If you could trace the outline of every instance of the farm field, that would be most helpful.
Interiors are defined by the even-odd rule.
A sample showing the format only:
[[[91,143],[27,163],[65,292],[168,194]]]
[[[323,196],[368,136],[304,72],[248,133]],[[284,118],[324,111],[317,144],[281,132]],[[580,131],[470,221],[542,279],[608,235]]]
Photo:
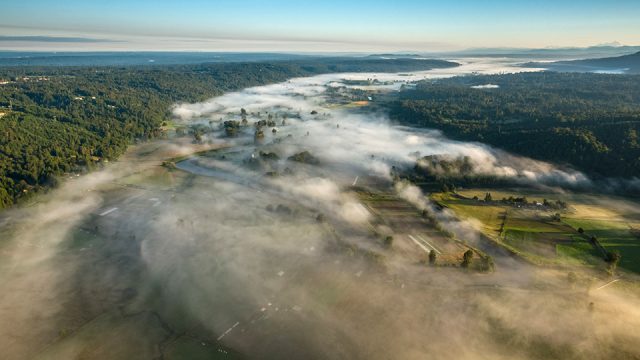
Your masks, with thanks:
[[[381,230],[394,237],[394,251],[401,253],[404,258],[417,262],[427,263],[429,253],[432,249],[437,253],[438,259],[437,263],[441,266],[459,266],[465,251],[470,250],[474,251],[477,257],[481,257],[485,255],[467,246],[437,225],[424,218],[419,210],[413,205],[401,199],[396,195],[391,193],[359,192],[359,198],[369,211],[377,217],[374,221],[385,230]]]
[[[612,207],[593,205],[575,205],[575,212],[568,214],[563,221],[574,229],[582,228],[587,236],[595,236],[605,249],[609,251],[619,251],[622,256],[619,266],[620,267],[640,274],[640,224],[637,213],[626,210],[624,206]]]
[[[453,194],[435,193],[430,197],[455,212],[457,216],[472,221],[481,232],[498,243],[533,263],[553,265],[580,265],[589,267],[602,268],[606,266],[601,254],[590,244],[589,239],[594,236],[607,251],[619,251],[622,256],[618,266],[622,269],[640,274],[640,225],[637,204],[628,200],[577,194],[562,195],[525,190],[465,189]],[[565,201],[568,205],[566,209],[556,209],[534,205],[541,204],[545,199],[552,203],[557,200]],[[507,197],[527,197],[529,205],[504,203],[499,201]],[[489,191],[493,201],[487,202],[483,199]]]

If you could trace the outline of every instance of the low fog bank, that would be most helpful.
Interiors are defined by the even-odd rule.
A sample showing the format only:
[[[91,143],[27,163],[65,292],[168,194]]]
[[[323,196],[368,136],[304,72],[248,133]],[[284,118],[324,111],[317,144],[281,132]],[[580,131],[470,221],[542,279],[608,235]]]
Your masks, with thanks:
[[[325,223],[317,223],[316,214],[333,206],[342,206],[350,197],[317,177],[278,188],[279,183],[265,183],[262,191],[247,190],[245,185],[227,181],[215,182],[201,177],[154,220],[153,230],[142,236],[141,255],[152,281],[162,285],[158,300],[164,312],[198,324],[211,336],[252,358],[439,358],[452,356],[465,359],[490,358],[622,358],[636,356],[638,335],[632,330],[640,324],[637,298],[611,290],[596,290],[601,283],[587,275],[576,285],[568,284],[565,271],[536,269],[529,266],[501,268],[495,274],[468,274],[455,269],[432,269],[397,258],[375,245],[360,226],[364,219],[346,217],[335,210]],[[358,255],[359,249],[375,250],[385,255],[383,267]],[[355,254],[337,245],[336,232],[341,240],[356,247]],[[269,210],[270,205],[287,207],[291,212]],[[349,226],[341,226],[340,221],[348,222]]]
[[[270,250],[278,244],[289,244],[269,256],[282,265],[295,262],[302,276],[284,288],[269,289],[272,266],[255,266],[261,262],[257,259],[236,267],[247,280],[257,273],[265,274],[263,278],[250,279],[244,288],[279,293],[296,304],[298,320],[268,315],[271,321],[307,331],[312,328],[316,336],[302,336],[297,331],[286,340],[274,340],[271,326],[256,338],[227,341],[240,348],[258,349],[278,352],[281,347],[290,350],[293,342],[302,344],[297,355],[322,358],[443,358],[529,358],[634,357],[638,355],[637,336],[631,329],[640,321],[635,307],[639,299],[607,291],[589,291],[595,278],[587,274],[579,286],[567,285],[565,271],[543,270],[515,261],[506,253],[496,253],[498,263],[509,265],[490,275],[467,275],[444,269],[435,272],[420,270],[393,255],[384,254],[385,270],[372,269],[365,263],[354,267],[353,260],[330,252],[308,257],[308,249],[324,249],[333,239],[319,239],[310,247],[304,246],[306,240],[316,238],[283,231],[276,238],[248,241]],[[453,141],[436,131],[394,126],[383,113],[374,113],[336,104],[335,98],[343,95],[338,89],[392,90],[400,87],[403,81],[455,75],[436,71],[410,75],[330,75],[292,80],[285,83],[251,89],[213,99],[204,103],[177,106],[173,113],[182,121],[211,128],[203,140],[225,138],[224,121],[240,120],[244,108],[248,127],[231,140],[235,145],[232,154],[218,154],[189,160],[192,172],[197,168],[211,170],[200,174],[227,181],[303,206],[309,213],[303,222],[307,223],[317,213],[327,214],[334,229],[344,230],[339,237],[358,248],[385,253],[380,247],[372,244],[366,228],[370,217],[349,189],[359,181],[364,186],[389,189],[418,208],[435,214],[444,227],[469,243],[481,246],[481,238],[474,223],[459,220],[449,211],[437,211],[416,186],[395,182],[394,173],[397,169],[412,167],[421,156],[438,155],[467,159],[473,174],[509,179],[522,184],[562,192],[566,189],[591,187],[593,182],[580,172],[513,155],[482,144]],[[253,123],[269,116],[276,125],[266,127],[264,137],[255,141]],[[243,239],[254,237],[262,230],[241,226],[222,238],[227,239],[242,234]],[[291,163],[290,158],[306,150],[318,161],[315,165]],[[266,310],[282,297],[251,294],[251,298],[267,301]],[[208,315],[216,310],[194,306],[193,311]],[[248,202],[259,209],[266,205],[254,199]],[[254,213],[246,220],[251,223],[260,216]],[[483,72],[504,71],[496,68],[483,68]]]
[[[385,115],[334,102],[348,95],[335,89],[359,87],[345,80],[381,79],[383,89],[398,88],[406,79],[454,75],[455,68],[410,75],[326,75],[236,92],[198,104],[177,105],[173,112],[183,124],[203,128],[201,144],[186,144],[175,139],[149,145],[152,157],[142,150],[100,171],[69,181],[34,206],[3,213],[2,277],[0,307],[0,343],[9,358],[170,358],[185,344],[194,344],[198,351],[211,350],[210,357],[230,353],[250,358],[440,359],[639,358],[640,300],[632,293],[601,286],[605,281],[598,274],[580,270],[577,282],[567,282],[567,269],[540,269],[498,253],[496,273],[474,273],[451,267],[429,267],[415,260],[419,248],[386,249],[374,234],[382,229],[355,193],[361,187],[395,195],[434,215],[443,226],[474,245],[483,245],[475,223],[458,221],[450,211],[437,211],[418,187],[397,180],[396,170],[413,166],[419,158],[433,154],[467,158],[474,174],[499,176],[532,185],[568,187],[591,182],[580,173],[498,151],[482,144],[451,141],[435,131],[393,126]],[[222,148],[160,167],[161,160],[206,149],[208,143]],[[246,110],[247,126],[238,128],[236,136],[228,137],[223,121],[241,120],[241,108]],[[487,63],[465,64],[464,71],[504,72],[506,64],[491,68]],[[254,123],[270,115],[276,126],[264,127],[263,138],[255,139]]]
[[[392,91],[417,80],[439,78],[471,73],[495,73],[523,70],[517,67],[486,61],[484,62],[468,62],[455,69],[434,70],[407,74],[330,74],[307,78],[293,79],[284,83],[252,88],[218,97],[202,103],[177,105],[173,110],[174,115],[184,123],[199,124],[212,130],[208,137],[213,140],[224,136],[223,121],[240,120],[240,113],[244,108],[249,125],[268,116],[274,121],[274,126],[268,127],[265,140],[259,144],[281,152],[277,155],[288,156],[301,149],[310,151],[328,166],[336,167],[341,166],[339,175],[354,176],[365,173],[390,178],[392,167],[412,167],[420,157],[436,155],[455,159],[464,157],[471,167],[470,174],[507,178],[530,185],[589,187],[592,182],[582,173],[569,169],[562,169],[547,163],[513,155],[480,143],[459,142],[444,137],[439,131],[398,126],[393,125],[385,114],[359,111],[353,108],[341,106],[355,98],[348,90],[364,88],[375,91]],[[246,129],[244,135],[235,140],[237,144],[250,145],[251,129]],[[365,95],[357,93],[357,97],[375,104],[376,92]],[[247,151],[259,152],[258,147],[247,146]],[[284,119],[287,126],[281,126]],[[272,127],[276,133],[270,134]]]

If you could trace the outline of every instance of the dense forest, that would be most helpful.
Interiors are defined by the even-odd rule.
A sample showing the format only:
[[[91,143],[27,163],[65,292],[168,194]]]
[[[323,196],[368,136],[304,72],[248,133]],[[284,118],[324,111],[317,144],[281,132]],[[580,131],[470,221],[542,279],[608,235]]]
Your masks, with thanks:
[[[573,61],[563,62],[567,64],[574,65],[588,66],[597,67],[619,68],[627,69],[626,71],[629,73],[640,73],[640,52],[636,52],[638,53],[623,56],[595,59],[590,59]]]
[[[565,61],[560,61],[549,63],[538,63],[534,62],[525,64],[525,66],[546,68],[553,71],[561,71],[565,72],[569,71],[584,72],[591,72],[595,71],[606,72],[623,72],[627,74],[640,74],[640,52],[637,53],[615,57],[589,59]]]
[[[161,135],[160,125],[170,117],[169,108],[176,102],[195,102],[230,91],[252,86],[283,81],[290,78],[331,72],[384,71],[409,71],[456,66],[456,63],[436,60],[431,61],[405,59],[389,60],[346,58],[321,58],[265,63],[217,63],[190,65],[122,67],[0,67],[0,208],[8,206],[40,189],[54,186],[60,174],[87,170],[107,160],[115,159],[124,152],[129,144]]]
[[[608,75],[602,74],[542,72],[496,75],[481,75],[420,82],[415,89],[408,89],[401,92],[400,99],[392,104],[391,114],[400,123],[440,129],[448,136],[459,139],[484,142],[503,149],[534,158],[571,166],[594,176],[640,177],[640,75]]]

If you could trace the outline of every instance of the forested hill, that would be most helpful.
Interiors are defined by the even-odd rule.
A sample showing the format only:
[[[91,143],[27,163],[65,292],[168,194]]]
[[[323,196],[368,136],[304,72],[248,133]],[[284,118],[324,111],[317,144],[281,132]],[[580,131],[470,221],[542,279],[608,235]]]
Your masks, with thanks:
[[[447,135],[454,138],[484,142],[500,148],[537,159],[570,165],[591,175],[602,176],[640,177],[640,75],[613,75],[582,73],[563,73],[543,72],[501,75],[461,77],[420,83],[415,90],[406,90],[401,93],[401,99],[392,105],[392,116],[402,123],[440,129]]]
[[[550,69],[556,71],[596,72],[623,72],[627,74],[640,74],[640,52],[636,52],[638,53],[615,57],[602,58],[555,62],[551,63],[540,63],[528,64],[528,66],[538,66]]]
[[[161,135],[160,125],[169,118],[169,107],[176,102],[195,102],[230,91],[252,86],[283,81],[290,78],[331,72],[412,71],[457,66],[457,63],[435,60],[414,60],[408,59],[388,60],[348,58],[320,58],[311,60],[282,61],[267,63],[225,63],[165,66],[123,67],[12,67],[0,68],[0,207],[9,206],[19,199],[45,188],[55,185],[57,176],[64,173],[81,171],[117,157],[136,139],[147,139]]]
[[[625,72],[639,74],[640,72],[640,52],[634,54],[616,57],[593,59],[579,60],[567,62],[561,62],[561,64],[585,66],[616,69],[629,69]]]

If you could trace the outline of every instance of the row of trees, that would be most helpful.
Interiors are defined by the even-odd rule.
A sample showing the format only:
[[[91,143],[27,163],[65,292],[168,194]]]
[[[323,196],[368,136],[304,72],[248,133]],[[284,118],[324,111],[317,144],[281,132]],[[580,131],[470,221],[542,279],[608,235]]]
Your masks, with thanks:
[[[484,272],[489,272],[494,271],[495,265],[492,257],[487,255],[481,257],[477,269]],[[473,263],[474,255],[474,251],[470,249],[464,252],[460,266],[465,269],[469,269]],[[435,250],[431,250],[428,255],[428,261],[430,266],[436,266],[438,256]]]

